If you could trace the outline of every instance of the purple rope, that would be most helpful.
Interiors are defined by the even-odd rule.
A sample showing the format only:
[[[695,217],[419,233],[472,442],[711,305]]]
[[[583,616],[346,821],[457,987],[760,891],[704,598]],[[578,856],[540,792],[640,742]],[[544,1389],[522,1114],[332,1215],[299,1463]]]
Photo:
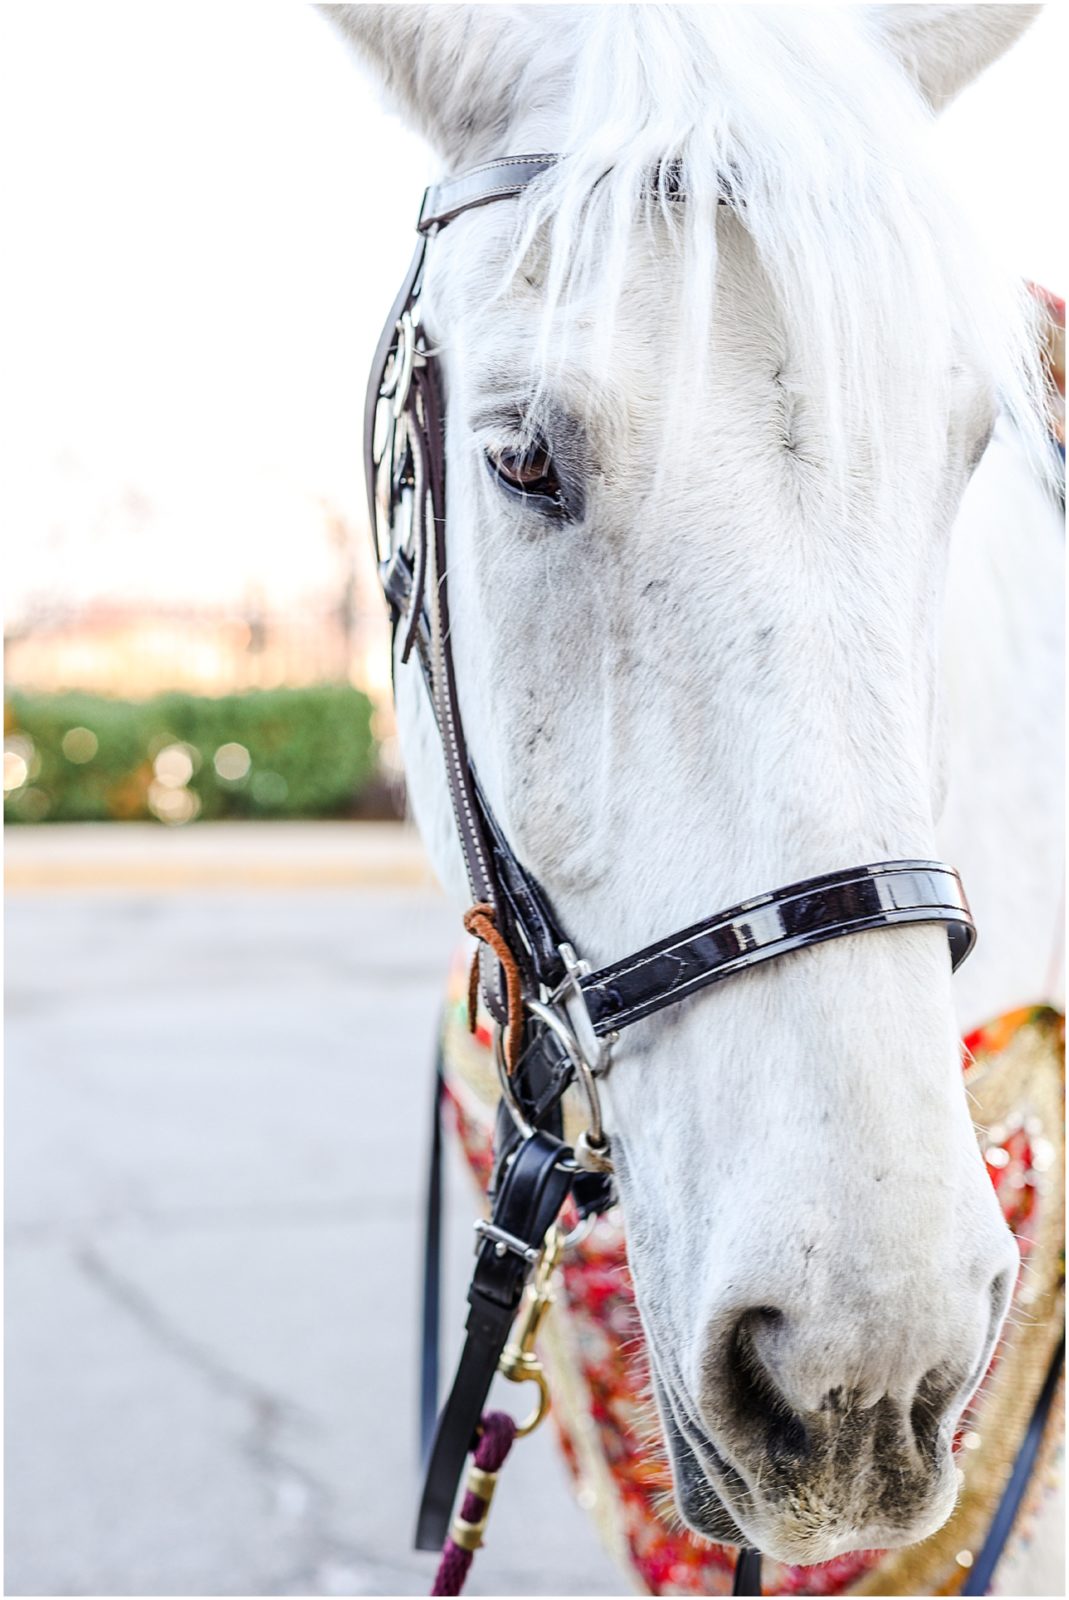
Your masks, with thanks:
[[[488,1411],[482,1418],[478,1442],[473,1457],[475,1466],[488,1473],[496,1473],[505,1461],[516,1435],[516,1423],[508,1414]],[[433,1596],[460,1596],[472,1563],[473,1552],[463,1549],[447,1536],[431,1594]],[[461,1519],[475,1524],[482,1518],[488,1503],[470,1491],[466,1491],[460,1511]]]

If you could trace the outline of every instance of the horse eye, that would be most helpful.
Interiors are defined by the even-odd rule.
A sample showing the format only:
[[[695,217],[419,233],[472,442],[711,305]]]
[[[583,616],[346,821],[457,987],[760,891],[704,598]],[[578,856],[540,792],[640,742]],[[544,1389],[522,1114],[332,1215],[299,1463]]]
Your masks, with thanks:
[[[487,462],[496,479],[507,489],[522,495],[550,501],[555,505],[561,504],[561,486],[548,445],[538,438],[523,449],[504,447],[488,449],[486,453]]]

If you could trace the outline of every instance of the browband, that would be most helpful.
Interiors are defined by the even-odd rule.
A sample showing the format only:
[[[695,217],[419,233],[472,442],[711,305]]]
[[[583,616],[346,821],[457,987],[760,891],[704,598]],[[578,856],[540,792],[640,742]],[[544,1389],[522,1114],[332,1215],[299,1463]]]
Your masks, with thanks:
[[[561,161],[563,157],[553,154],[529,154],[493,160],[454,176],[445,178],[426,189],[417,223],[417,231],[424,236],[430,235],[464,212],[500,200],[516,198],[535,180]],[[659,173],[660,182],[649,186],[645,193],[676,202],[684,198],[677,163],[668,163]],[[725,205],[732,203],[734,198],[730,182],[723,179],[718,204]]]
[[[511,157],[489,162],[452,177],[446,177],[426,190],[417,223],[417,232],[426,235],[443,226],[465,211],[503,199],[515,198],[536,178],[543,174],[558,162],[559,156],[542,154]]]

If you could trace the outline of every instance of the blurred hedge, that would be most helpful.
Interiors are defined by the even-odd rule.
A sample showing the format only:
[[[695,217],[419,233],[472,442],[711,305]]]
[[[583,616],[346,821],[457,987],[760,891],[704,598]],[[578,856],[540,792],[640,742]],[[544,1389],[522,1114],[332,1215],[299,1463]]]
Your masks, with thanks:
[[[81,693],[38,695],[11,692],[5,702],[5,791],[5,817],[13,822],[160,819],[172,821],[234,817],[312,817],[343,814],[356,810],[376,771],[369,698],[347,685],[328,685],[247,692],[213,699],[175,692],[137,703]]]

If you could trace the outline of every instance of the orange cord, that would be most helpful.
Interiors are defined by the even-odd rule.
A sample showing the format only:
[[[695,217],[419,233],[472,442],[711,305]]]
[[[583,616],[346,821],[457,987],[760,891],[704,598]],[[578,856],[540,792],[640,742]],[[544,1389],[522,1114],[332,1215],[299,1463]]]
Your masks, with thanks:
[[[474,904],[465,914],[463,921],[465,930],[490,948],[500,963],[505,976],[507,1009],[504,1053],[505,1065],[511,1077],[519,1058],[523,1026],[522,982],[518,964],[506,941],[496,926],[496,909],[491,903],[483,902]],[[476,1027],[479,979],[479,953],[476,949],[469,976],[468,1005],[468,1029],[474,1034]]]

